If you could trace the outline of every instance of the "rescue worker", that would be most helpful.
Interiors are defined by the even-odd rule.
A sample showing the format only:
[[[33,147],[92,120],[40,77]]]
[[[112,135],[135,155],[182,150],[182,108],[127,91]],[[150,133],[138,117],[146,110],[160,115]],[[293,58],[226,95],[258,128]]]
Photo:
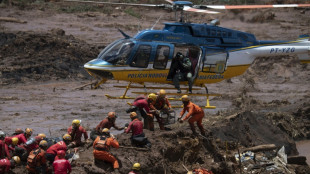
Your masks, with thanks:
[[[195,169],[192,171],[188,171],[188,173],[186,174],[213,174],[213,172],[211,171],[209,171],[203,168],[198,168],[200,169]]]
[[[82,143],[81,139],[83,134],[85,141],[86,142],[88,138],[88,136],[86,130],[80,125],[81,121],[76,119],[72,121],[72,126],[69,127],[67,131],[70,136],[72,137],[72,141],[68,146],[68,148],[80,146]]]
[[[31,128],[26,128],[24,133],[19,134],[12,137],[17,137],[19,140],[18,145],[23,144],[25,144],[27,141],[31,136],[33,132]]]
[[[104,128],[102,131],[102,135],[97,137],[94,142],[93,145],[94,150],[93,151],[95,162],[99,162],[96,160],[102,160],[113,164],[113,169],[114,167],[115,172],[118,172],[119,166],[119,164],[117,160],[109,151],[110,147],[119,148],[119,144],[117,140],[114,138],[115,137],[110,135],[110,131],[108,128]]]
[[[141,167],[140,163],[134,163],[132,167],[132,171],[131,171],[127,174],[139,174],[139,172],[141,168]]]
[[[49,147],[46,152],[46,159],[52,163],[54,162],[57,152],[57,151],[62,150],[67,151],[67,146],[71,141],[72,139],[70,135],[69,134],[65,134],[63,137],[63,141],[61,141]]]
[[[13,136],[18,135],[23,133],[25,132],[21,129],[19,128],[18,127],[12,135]]]
[[[30,138],[25,144],[17,145],[17,147],[15,149],[15,155],[19,156],[21,160],[22,161],[26,161],[26,160],[28,156],[31,151],[38,148],[39,146],[39,144],[42,139],[42,137],[41,136],[37,136],[33,138]]]
[[[2,131],[0,131],[0,159],[4,159],[5,157],[9,159],[11,159],[11,157],[8,146],[5,142],[5,138],[6,134]]]
[[[125,128],[121,127],[118,127],[115,123],[117,117],[115,112],[109,112],[107,117],[101,121],[91,133],[91,139],[94,140],[96,139],[96,137],[101,135],[102,131],[104,128],[111,129],[111,127],[113,127],[118,130],[122,130]]]
[[[158,95],[155,100],[155,102],[150,103],[150,105],[151,111],[156,118],[158,123],[161,130],[165,130],[164,124],[164,120],[160,117],[160,113],[161,111],[167,114],[169,114],[169,111],[171,108],[170,102],[168,100],[166,96],[166,91],[163,89],[161,89],[158,94]]]
[[[14,152],[15,151],[15,147],[17,146],[19,139],[16,137],[5,137],[4,141],[7,146],[9,151]]]
[[[153,93],[150,93],[148,96],[147,100],[148,104],[148,105],[150,109],[149,114],[150,112],[147,123],[149,125],[146,125],[148,126],[144,125],[144,128],[148,129],[152,131],[154,131],[154,116],[156,113],[156,109],[155,111],[153,104],[154,106],[155,100],[156,102],[157,95]]]
[[[62,150],[58,150],[60,151],[57,151],[57,158],[53,163],[54,174],[67,174],[71,173],[72,169],[71,170],[71,165],[68,160],[65,159],[65,156],[66,152]]]
[[[151,114],[150,112],[150,108],[148,102],[148,98],[147,98],[144,96],[138,96],[131,105],[134,107],[127,110],[126,111],[127,113],[134,112],[138,112],[138,110],[143,118],[143,120],[144,124],[143,124],[145,129],[149,129],[149,120],[152,119],[153,119]],[[152,95],[151,93],[150,95]]]
[[[205,136],[205,132],[204,129],[202,125],[202,120],[204,116],[204,112],[202,108],[201,108],[197,105],[191,102],[188,96],[187,95],[183,95],[181,98],[183,103],[183,110],[182,110],[178,119],[181,123],[189,118],[188,122],[193,133],[195,135],[197,134],[195,129],[194,122],[197,122],[197,126],[198,126],[201,132],[201,135]],[[184,119],[182,119],[183,116],[186,111],[188,112]]]
[[[189,58],[184,56],[181,52],[177,52],[177,53],[174,59],[173,59],[170,71],[171,75],[173,78],[173,82],[177,91],[177,93],[181,93],[180,85],[179,81],[183,81],[186,80],[188,81],[189,89],[189,93],[192,93],[192,88],[193,80],[191,70],[192,65],[190,60]]]
[[[27,164],[26,169],[27,169],[29,173],[34,174],[45,173],[47,172],[47,168],[46,161],[45,152],[47,148],[47,141],[43,140],[39,142],[39,147],[31,151],[27,159]]]
[[[5,173],[9,173],[10,169],[14,168],[14,167],[20,163],[20,158],[17,156],[13,156],[11,160],[7,159],[8,158],[2,159],[0,161],[0,172],[1,174]]]
[[[129,133],[130,131],[132,132],[131,141],[132,145],[140,147],[144,147],[145,146],[150,148],[151,146],[151,144],[145,136],[145,134],[143,132],[143,125],[142,121],[140,121],[137,117],[137,116],[136,112],[131,112],[130,115],[131,120],[132,120],[129,124],[127,128],[125,128],[125,133]]]

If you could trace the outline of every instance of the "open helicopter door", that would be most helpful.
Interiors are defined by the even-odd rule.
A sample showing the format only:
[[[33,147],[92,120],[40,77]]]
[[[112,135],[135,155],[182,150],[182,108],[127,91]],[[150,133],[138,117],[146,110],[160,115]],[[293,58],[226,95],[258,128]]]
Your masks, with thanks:
[[[204,57],[203,62],[203,66],[202,70],[203,72],[220,74],[224,73],[226,69],[227,63],[227,61],[229,57],[229,53],[225,49],[208,47],[206,49],[205,59]]]
[[[172,62],[171,60],[171,64],[172,66],[169,66],[170,68],[167,78],[168,81],[172,81],[173,77],[175,73],[173,69],[173,64],[177,61],[175,58],[177,53],[182,53],[183,56],[189,58],[191,63],[191,69],[190,71],[192,74],[193,79],[196,79],[198,76],[199,69],[201,60],[202,51],[199,46],[187,45],[174,45],[174,48],[173,53],[174,51]],[[185,79],[184,77],[179,80],[181,81],[187,81],[187,79]]]

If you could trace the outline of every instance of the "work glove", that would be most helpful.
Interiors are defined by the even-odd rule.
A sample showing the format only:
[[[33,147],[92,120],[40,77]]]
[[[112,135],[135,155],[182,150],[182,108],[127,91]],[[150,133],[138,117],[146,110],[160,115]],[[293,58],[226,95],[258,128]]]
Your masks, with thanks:
[[[115,139],[115,136],[112,134],[109,135],[114,139]]]

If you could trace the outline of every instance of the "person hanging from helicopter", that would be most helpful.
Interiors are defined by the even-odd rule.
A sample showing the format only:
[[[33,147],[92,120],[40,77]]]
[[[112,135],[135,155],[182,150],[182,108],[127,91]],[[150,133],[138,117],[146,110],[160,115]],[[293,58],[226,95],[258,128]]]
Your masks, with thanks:
[[[180,85],[180,81],[188,80],[189,89],[189,93],[192,93],[192,84],[193,82],[191,70],[192,66],[191,62],[189,58],[184,56],[181,52],[177,52],[177,53],[172,62],[170,72],[173,78],[173,85],[174,83],[176,90],[177,88],[177,93],[181,93]]]

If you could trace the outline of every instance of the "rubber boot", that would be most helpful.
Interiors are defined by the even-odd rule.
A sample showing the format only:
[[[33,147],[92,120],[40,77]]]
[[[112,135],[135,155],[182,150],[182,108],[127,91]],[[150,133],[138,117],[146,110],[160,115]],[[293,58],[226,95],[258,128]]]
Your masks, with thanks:
[[[190,127],[193,133],[193,135],[197,135],[197,132],[196,132],[194,124],[190,124]]]

